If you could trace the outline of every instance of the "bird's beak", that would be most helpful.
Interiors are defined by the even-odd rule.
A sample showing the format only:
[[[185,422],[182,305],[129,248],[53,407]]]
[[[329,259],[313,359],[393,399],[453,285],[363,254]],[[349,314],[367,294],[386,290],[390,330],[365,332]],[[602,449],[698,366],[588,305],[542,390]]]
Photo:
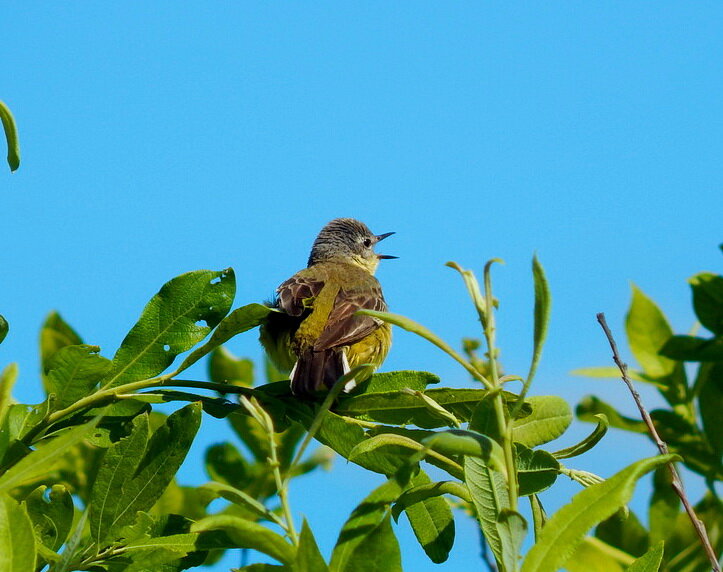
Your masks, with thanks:
[[[377,243],[394,234],[396,233],[394,232],[390,232],[379,235],[376,236],[376,241]],[[399,257],[390,255],[377,254],[377,258],[380,259],[396,259]]]

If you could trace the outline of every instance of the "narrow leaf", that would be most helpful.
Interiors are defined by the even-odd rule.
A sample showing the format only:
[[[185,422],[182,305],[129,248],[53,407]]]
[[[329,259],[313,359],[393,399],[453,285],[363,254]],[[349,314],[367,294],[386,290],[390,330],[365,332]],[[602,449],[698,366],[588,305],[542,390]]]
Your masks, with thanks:
[[[20,153],[19,142],[16,124],[13,116],[6,104],[0,101],[0,120],[3,126],[7,145],[7,162],[12,173],[17,170],[20,164]]]
[[[658,572],[663,558],[664,546],[663,542],[661,541],[651,548],[646,553],[636,560],[628,567],[626,572]]]
[[[661,541],[666,541],[674,531],[680,510],[681,500],[672,487],[672,476],[668,466],[661,466],[653,472],[653,491],[649,506],[649,532],[651,546]]]
[[[575,445],[557,451],[551,454],[556,458],[561,459],[570,458],[578,456],[593,448],[604,436],[607,432],[609,424],[606,414],[594,414],[594,417],[598,419],[597,425],[591,434]]]
[[[403,371],[376,373],[371,376],[368,381],[360,385],[354,392],[355,395],[362,394],[377,393],[381,393],[401,390],[405,388],[409,388],[413,390],[424,391],[428,385],[437,384],[440,382],[440,378],[436,375],[432,373],[423,371]]]
[[[34,572],[36,562],[36,546],[32,523],[24,508],[20,505],[13,498],[6,494],[0,494],[0,555],[0,572]]]
[[[665,463],[675,460],[675,455],[665,455],[642,460],[631,465],[604,482],[585,489],[574,496],[571,502],[563,507],[551,517],[541,532],[540,539],[529,551],[523,563],[522,572],[542,571],[556,570],[563,565],[590,528],[611,515],[631,499],[637,480],[648,472]]]
[[[597,423],[600,421],[597,415],[601,414],[605,415],[611,427],[633,432],[638,433],[647,433],[647,427],[643,421],[621,415],[612,406],[596,397],[592,396],[585,396],[576,407],[576,413],[579,419],[583,421]]]
[[[295,550],[282,536],[255,522],[229,515],[218,514],[204,518],[192,525],[191,532],[196,533],[215,530],[222,530],[228,534],[238,548],[248,548],[257,550],[274,558],[280,562],[290,565],[295,559]]]
[[[550,316],[551,298],[549,287],[544,270],[536,255],[534,255],[532,268],[533,272],[535,298],[534,307],[533,357],[527,379],[527,385],[531,382],[536,372],[539,362],[547,333]]]
[[[319,550],[318,546],[311,530],[305,518],[304,519],[299,537],[299,545],[296,552],[296,557],[291,567],[292,572],[328,572],[329,569]]]
[[[396,538],[392,542],[393,535],[390,522],[389,506],[396,500],[407,485],[407,481],[391,478],[371,492],[354,510],[342,528],[332,554],[330,568],[336,572],[358,570],[357,565],[363,565],[365,561],[358,558],[362,555],[369,556],[374,544],[368,541],[369,537],[386,521],[388,529],[384,529],[371,540],[382,540],[391,564],[394,562],[394,545]],[[367,570],[386,569],[382,564],[382,568],[367,567]],[[389,570],[401,569],[399,565]]]
[[[201,490],[209,493],[215,497],[220,497],[225,499],[252,512],[257,516],[276,523],[282,526],[282,522],[278,516],[269,510],[260,502],[252,497],[244,491],[236,488],[230,485],[216,482],[210,482],[202,485]]]
[[[504,452],[498,443],[485,435],[473,431],[455,430],[449,430],[435,433],[435,434],[422,440],[425,446],[446,456],[465,455],[477,457],[483,460],[486,465],[498,471],[505,472]]]
[[[551,441],[561,436],[568,428],[572,420],[572,412],[569,405],[563,398],[555,396],[535,396],[526,399],[532,407],[532,413],[524,418],[516,419],[513,423],[513,440],[529,447],[534,447]]]
[[[145,307],[138,321],[124,339],[113,360],[113,370],[103,383],[103,387],[112,387],[128,382],[151,378],[163,372],[173,361],[177,355],[189,349],[205,337],[223,318],[229,310],[235,293],[235,278],[232,269],[220,271],[210,271],[204,270],[186,273],[167,282]]]
[[[646,373],[654,377],[664,377],[672,373],[675,365],[672,360],[659,355],[660,350],[673,333],[667,320],[658,306],[637,287],[633,285],[632,290],[633,294],[631,304],[626,317],[626,330],[631,350],[636,359]]]
[[[99,419],[97,418],[92,421],[65,431],[61,435],[41,444],[32,452],[23,458],[0,477],[0,493],[7,492],[18,486],[29,483],[42,476],[52,471],[65,454],[70,449],[91,435],[95,429]]]

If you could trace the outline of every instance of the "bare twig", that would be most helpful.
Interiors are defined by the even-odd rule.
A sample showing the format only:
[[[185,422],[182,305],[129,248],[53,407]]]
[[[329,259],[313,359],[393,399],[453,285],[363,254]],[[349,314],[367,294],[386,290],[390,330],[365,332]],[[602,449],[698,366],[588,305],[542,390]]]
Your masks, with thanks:
[[[604,313],[598,313],[596,316],[607,338],[613,353],[613,360],[620,370],[623,380],[628,387],[634,399],[642,417],[647,426],[650,433],[661,454],[669,454],[668,446],[660,437],[648,412],[645,408],[638,393],[627,374],[627,365],[620,358],[617,346],[605,318]],[[708,537],[706,529],[703,523],[697,516],[684,491],[683,484],[673,462],[668,464],[672,479],[671,486],[679,497],[689,517],[712,566],[714,572],[721,571],[716,555]]]

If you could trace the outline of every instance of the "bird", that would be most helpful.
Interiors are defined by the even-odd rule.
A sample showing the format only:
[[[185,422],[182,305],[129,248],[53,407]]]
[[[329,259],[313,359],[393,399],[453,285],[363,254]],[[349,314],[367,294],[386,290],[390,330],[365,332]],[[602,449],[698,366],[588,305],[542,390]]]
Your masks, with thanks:
[[[303,399],[311,399],[329,390],[340,377],[358,365],[369,364],[374,367],[358,374],[346,384],[344,390],[348,392],[357,384],[366,380],[385,359],[391,345],[391,326],[376,317],[354,314],[361,309],[388,311],[380,283],[374,275],[380,260],[399,258],[391,255],[377,254],[374,250],[375,244],[396,233],[375,234],[363,223],[352,218],[336,218],[324,226],[313,243],[306,267],[281,284],[276,290],[275,299],[269,305],[277,311],[269,314],[260,331],[260,340],[273,364],[281,371],[290,372],[290,387],[293,395]]]

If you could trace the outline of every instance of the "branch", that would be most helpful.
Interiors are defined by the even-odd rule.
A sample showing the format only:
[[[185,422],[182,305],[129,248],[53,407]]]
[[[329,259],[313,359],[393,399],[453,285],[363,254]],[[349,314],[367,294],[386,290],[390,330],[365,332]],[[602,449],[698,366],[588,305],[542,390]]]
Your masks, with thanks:
[[[668,445],[661,439],[647,410],[646,410],[638,393],[627,374],[627,365],[620,358],[617,346],[605,318],[604,313],[598,313],[596,316],[607,338],[613,353],[613,360],[621,372],[622,378],[632,395],[643,419],[647,426],[650,434],[661,454],[669,454]],[[689,517],[712,566],[713,572],[721,572],[721,569],[703,523],[697,516],[685,493],[682,481],[673,462],[668,464],[672,479],[671,486],[679,497]]]

